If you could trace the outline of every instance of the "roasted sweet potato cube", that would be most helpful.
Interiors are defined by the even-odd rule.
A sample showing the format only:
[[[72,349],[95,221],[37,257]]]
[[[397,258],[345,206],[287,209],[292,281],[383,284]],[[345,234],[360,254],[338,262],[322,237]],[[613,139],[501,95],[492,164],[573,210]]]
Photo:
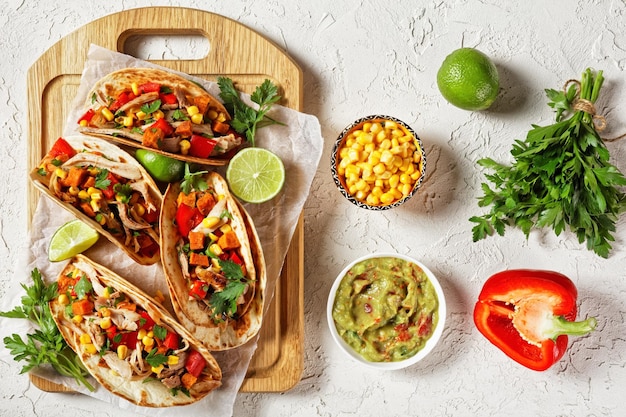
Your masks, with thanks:
[[[63,179],[62,184],[68,187],[76,187],[80,186],[88,175],[88,171],[86,169],[78,167],[71,167],[65,179]]]
[[[216,203],[215,199],[212,194],[208,193],[205,193],[204,195],[197,200],[197,207],[201,213],[205,216],[212,210]]]
[[[181,382],[183,386],[187,389],[189,389],[196,383],[198,378],[193,375],[189,373],[185,373],[181,378]]]
[[[199,254],[191,251],[189,259],[189,264],[192,265],[207,267],[209,266],[209,258],[207,255]]]
[[[193,250],[200,250],[204,249],[204,240],[205,236],[203,232],[196,232],[192,231],[189,233],[189,237],[190,249]]]
[[[191,192],[188,194],[183,193],[185,192],[180,192],[177,198],[177,205],[184,204],[192,208],[196,206],[196,192]]]
[[[142,144],[145,146],[156,149],[159,149],[162,142],[165,136],[163,130],[157,127],[150,127],[145,130],[142,137]]]
[[[240,247],[240,243],[236,234],[234,231],[230,230],[220,236],[217,243],[221,249],[226,250],[231,250]]]
[[[190,120],[186,120],[186,121],[181,122],[179,126],[175,129],[175,134],[182,137],[191,137],[192,135],[192,124]]]

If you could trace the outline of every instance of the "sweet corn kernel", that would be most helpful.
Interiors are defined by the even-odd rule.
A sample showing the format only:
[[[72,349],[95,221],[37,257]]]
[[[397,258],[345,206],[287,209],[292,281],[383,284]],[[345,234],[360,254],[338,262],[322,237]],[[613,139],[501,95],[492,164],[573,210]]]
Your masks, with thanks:
[[[167,358],[167,364],[171,366],[173,365],[177,365],[179,362],[179,357],[175,355],[169,355]]]
[[[96,354],[97,352],[97,350],[94,344],[91,343],[83,345],[85,351],[89,354]]]
[[[232,231],[232,227],[229,223],[222,225],[219,229],[221,232],[226,233]]]
[[[95,212],[99,212],[100,210],[100,208],[98,200],[91,200],[90,203],[90,205],[93,211]]]
[[[209,237],[211,242],[214,242],[218,240],[220,238],[217,235],[211,232],[211,233],[208,234]]]
[[[60,178],[63,179],[67,177],[67,172],[65,171],[61,168],[56,168],[55,171],[55,175]]]
[[[75,315],[72,317],[72,321],[76,324],[78,324],[82,323],[83,319],[83,316],[81,315]]]
[[[82,333],[79,338],[81,344],[85,345],[86,344],[92,343],[90,335],[87,333]]]
[[[60,305],[64,305],[64,306],[69,304],[69,297],[65,294],[60,294],[57,300]]]
[[[125,359],[128,353],[128,347],[125,345],[119,345],[117,349],[117,355],[119,359]]]
[[[148,117],[148,116],[145,112],[141,111],[139,111],[135,113],[135,117],[136,116],[138,120],[142,121],[147,119]]]
[[[209,245],[209,251],[215,255],[217,255],[218,256],[223,254],[223,251],[220,246],[216,243]]]
[[[114,115],[108,108],[104,107],[101,109],[101,113],[104,118],[108,121],[113,121],[115,116]]]
[[[88,121],[84,119],[83,119],[79,121],[79,125],[82,127],[86,127],[88,125]]]
[[[148,331],[148,333],[146,335],[147,337],[152,338],[154,337],[154,335],[153,331]]]
[[[69,194],[73,196],[77,196],[79,194],[80,190],[78,187],[74,186],[70,186],[68,190]]]
[[[212,109],[207,112],[207,115],[210,120],[214,120],[218,117],[218,113],[214,110],[213,111]]]
[[[142,204],[135,204],[133,207],[134,210],[137,215],[140,216],[140,217],[144,215],[146,211],[144,205]]]
[[[203,122],[203,115],[199,113],[192,115],[191,118],[192,123],[197,124],[202,124]]]
[[[111,317],[112,313],[110,309],[106,307],[101,307],[99,310],[100,315],[103,317]],[[108,288],[109,287],[105,288],[105,291],[108,292]],[[108,297],[109,296],[105,297],[108,298]]]
[[[219,112],[215,120],[219,121],[220,122],[225,122],[226,120],[226,116],[223,112]]]
[[[159,375],[164,368],[164,365],[162,364],[156,367],[151,367],[152,372],[158,375]]]
[[[149,348],[153,346],[154,344],[154,339],[150,337],[146,336],[141,339],[143,345],[147,348]]]
[[[110,317],[105,317],[100,320],[100,327],[104,330],[110,329],[112,325],[112,321]]]
[[[134,123],[134,118],[130,116],[125,116],[124,118],[123,116],[122,124],[126,127],[132,127]]]
[[[135,96],[139,96],[140,94],[140,92],[138,84],[136,82],[132,82],[134,83],[131,83],[131,87],[132,91]]]
[[[147,331],[144,329],[140,329],[138,332],[137,338],[139,339],[143,339],[147,335]]]
[[[199,114],[199,109],[197,106],[193,105],[188,107],[187,106],[187,111],[190,117],[196,114]]]
[[[180,148],[180,151],[182,155],[187,155],[190,147],[190,142],[187,140],[181,140],[179,144]]]
[[[211,261],[213,269],[215,272],[219,272],[221,271],[221,267],[219,261],[219,259],[215,258],[211,258]]]
[[[205,218],[202,221],[202,226],[206,228],[210,228],[211,229],[217,226],[220,222],[221,221],[219,217],[210,216]]]

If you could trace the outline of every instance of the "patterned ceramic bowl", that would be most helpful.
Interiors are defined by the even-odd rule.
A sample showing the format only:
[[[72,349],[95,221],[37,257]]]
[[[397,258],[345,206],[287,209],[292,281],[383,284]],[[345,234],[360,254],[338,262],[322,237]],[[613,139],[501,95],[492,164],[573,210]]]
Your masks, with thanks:
[[[424,180],[426,165],[426,159],[421,140],[407,124],[396,118],[382,115],[372,115],[358,119],[343,130],[336,141],[331,157],[331,172],[339,191],[351,202],[359,207],[371,210],[385,210],[400,206],[414,195]]]

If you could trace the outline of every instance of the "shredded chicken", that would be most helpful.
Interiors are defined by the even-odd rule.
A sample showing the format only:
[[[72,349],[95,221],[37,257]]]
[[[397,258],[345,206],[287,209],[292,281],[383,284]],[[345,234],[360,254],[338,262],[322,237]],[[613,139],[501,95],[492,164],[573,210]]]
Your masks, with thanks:
[[[150,92],[148,93],[144,93],[130,101],[121,106],[118,110],[118,112],[124,112],[130,108],[137,107],[142,105],[153,101],[159,98],[159,92]]]

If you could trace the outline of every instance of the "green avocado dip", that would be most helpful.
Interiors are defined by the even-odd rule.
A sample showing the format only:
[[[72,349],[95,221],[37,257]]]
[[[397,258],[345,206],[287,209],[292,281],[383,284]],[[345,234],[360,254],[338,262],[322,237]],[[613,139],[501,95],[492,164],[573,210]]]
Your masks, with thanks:
[[[379,257],[365,260],[354,265],[342,279],[337,290],[333,306],[332,315],[338,332],[345,342],[364,358],[371,362],[392,362],[406,359],[414,355],[423,348],[432,334],[438,320],[438,297],[432,284],[423,270],[414,263],[394,257]]]

